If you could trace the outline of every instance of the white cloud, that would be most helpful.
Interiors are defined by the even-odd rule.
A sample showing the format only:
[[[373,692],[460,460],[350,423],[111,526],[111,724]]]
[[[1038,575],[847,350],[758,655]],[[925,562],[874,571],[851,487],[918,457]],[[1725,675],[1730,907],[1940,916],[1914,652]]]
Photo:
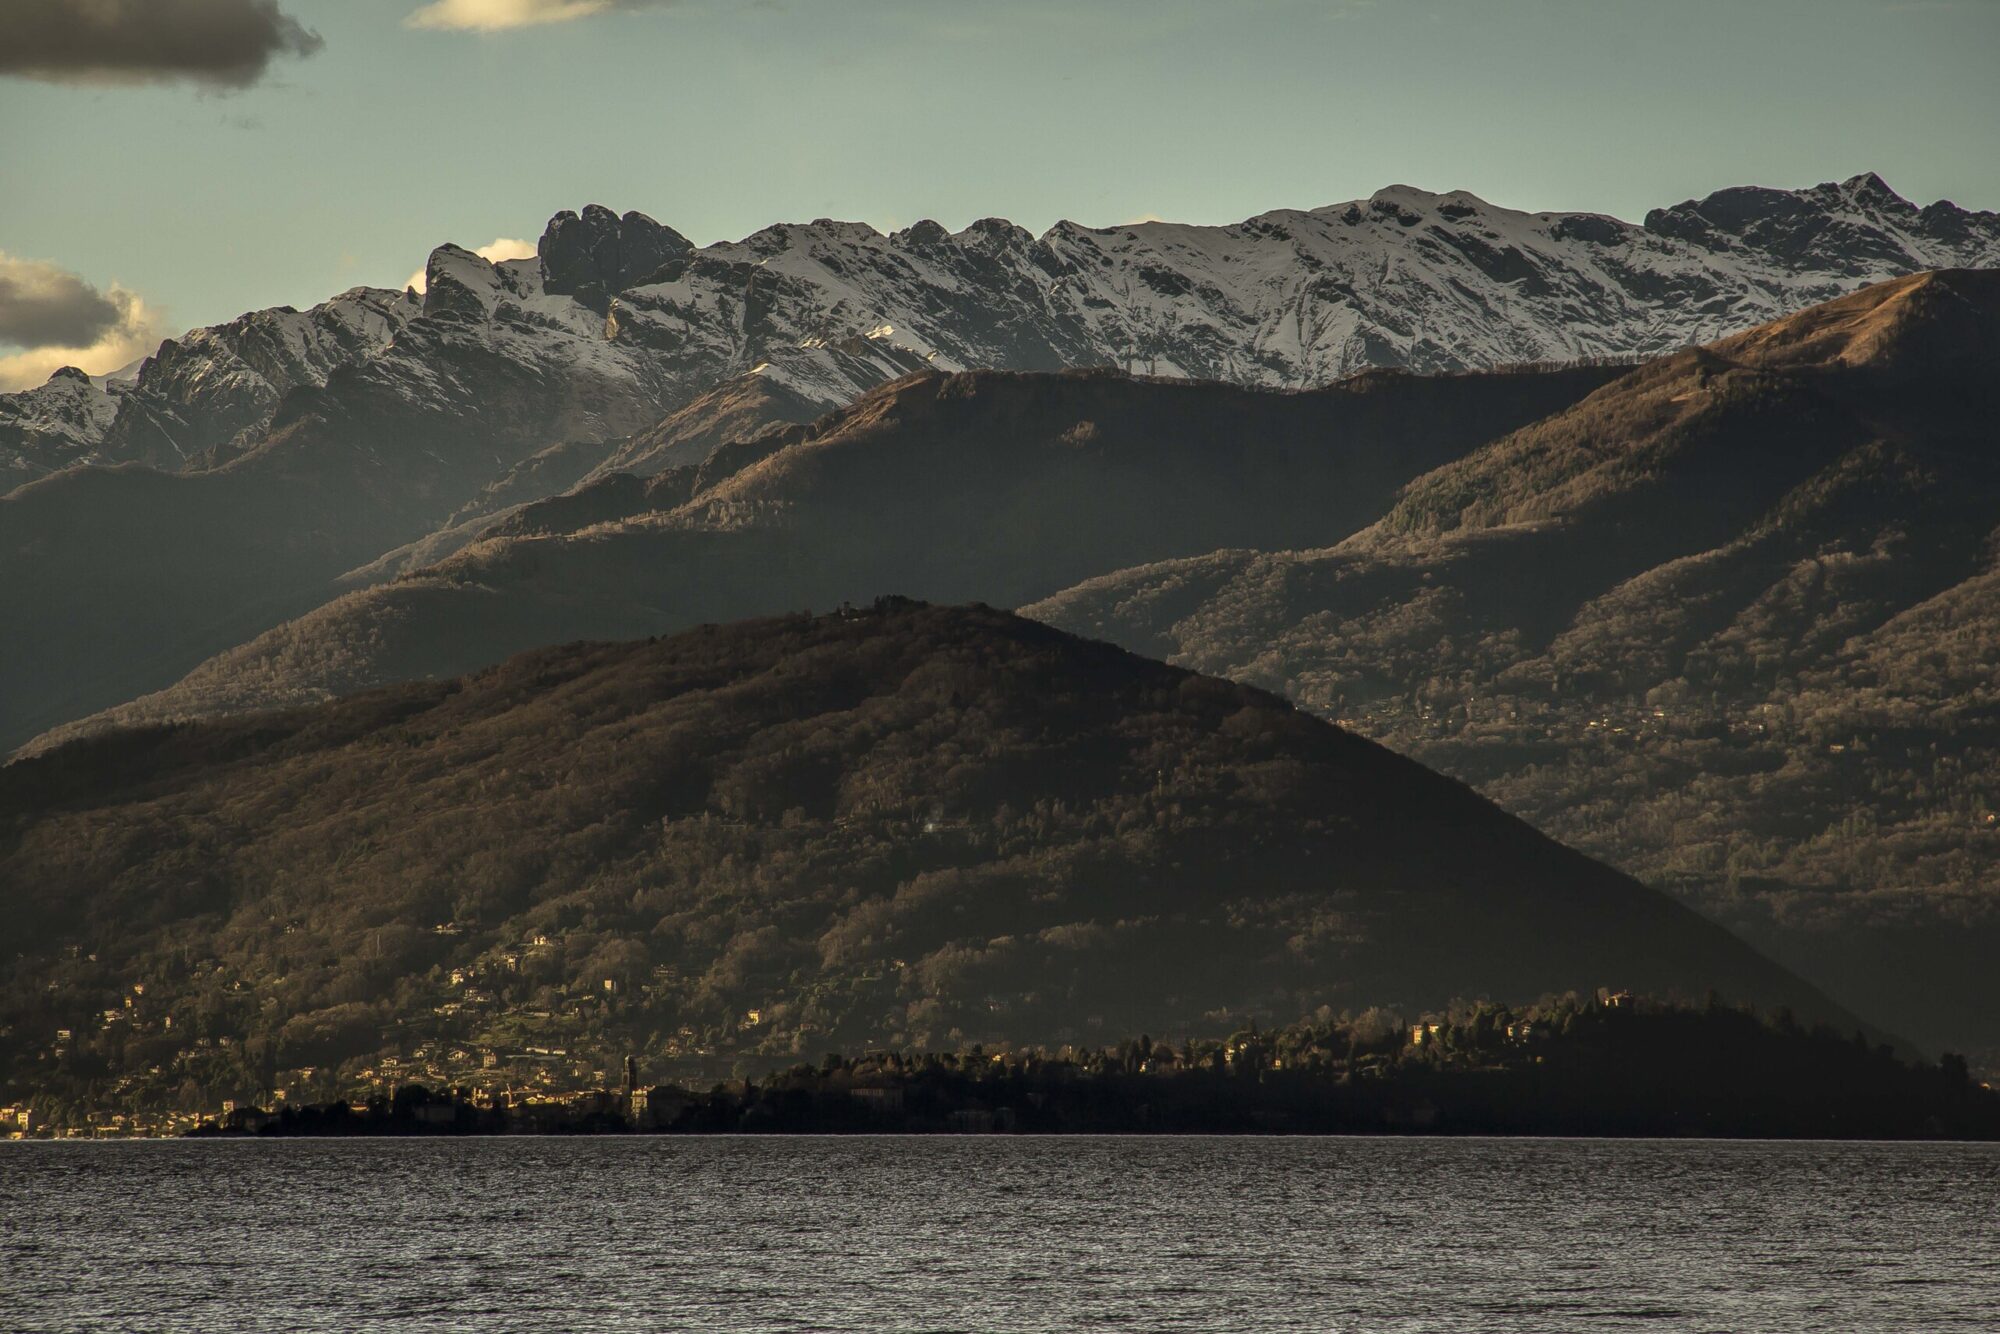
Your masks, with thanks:
[[[114,371],[155,351],[165,334],[161,318],[135,294],[114,284],[108,289],[107,297],[121,311],[116,323],[104,329],[94,342],[83,346],[42,345],[13,355],[0,356],[0,392],[10,392],[42,385],[55,370],[74,365],[93,375]]]
[[[487,32],[564,22],[617,10],[639,8],[673,0],[432,0],[405,18],[406,26],[426,29]]]
[[[517,238],[497,238],[491,242],[475,248],[472,252],[491,262],[497,263],[505,260],[531,258],[537,254],[536,242]],[[425,268],[419,268],[403,285],[408,288],[413,288],[420,293],[425,292],[427,285]]]

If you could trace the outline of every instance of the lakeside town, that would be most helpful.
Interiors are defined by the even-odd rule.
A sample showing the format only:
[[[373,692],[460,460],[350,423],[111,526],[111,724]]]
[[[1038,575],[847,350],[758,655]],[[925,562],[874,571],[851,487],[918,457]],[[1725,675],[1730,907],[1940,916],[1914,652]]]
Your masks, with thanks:
[[[19,1138],[564,1134],[575,1133],[1129,1133],[1133,1132],[1704,1135],[1821,1138],[2000,1138],[2000,1093],[1971,1077],[1962,1058],[1915,1062],[1887,1045],[1725,1005],[1672,1005],[1604,987],[1588,998],[1572,994],[1519,1010],[1479,1001],[1407,1021],[1387,1009],[1311,1020],[1264,1032],[1253,1023],[1223,1038],[1157,1042],[1147,1035],[1109,1046],[841,1054],[698,1085],[651,1082],[636,1055],[611,1065],[553,1048],[485,1058],[474,1048],[421,1044],[409,1059],[381,1057],[330,1098],[294,1093],[324,1086],[324,1071],[287,1070],[269,1098],[179,1110],[68,1110],[68,1118],[43,1120],[31,1103],[0,1106],[0,1133]]]
[[[675,969],[580,980],[549,973],[562,957],[563,939],[540,932],[487,948],[461,966],[437,969],[386,1024],[376,1008],[359,1002],[316,1014],[271,1038],[252,1036],[242,1018],[269,1006],[268,997],[292,981],[282,974],[243,970],[214,958],[192,961],[175,981],[181,1013],[160,1002],[162,987],[138,980],[98,989],[119,1003],[66,1019],[43,1043],[22,1053],[10,1084],[37,1092],[0,1103],[0,1137],[172,1137],[226,1122],[257,1107],[302,1106],[344,1099],[363,1104],[413,1085],[462,1091],[465,1097],[516,1108],[558,1108],[618,1083],[634,1028],[648,1035],[648,1058],[684,1080],[720,1079],[743,1068],[737,1037],[753,1038],[766,1016],[755,1007],[722,1024],[663,1026],[658,1017],[677,997]],[[72,951],[71,967],[83,976],[98,969],[98,955]],[[430,929],[434,937],[458,938],[466,929],[449,922]],[[283,1055],[317,1052],[317,1061],[284,1061]]]

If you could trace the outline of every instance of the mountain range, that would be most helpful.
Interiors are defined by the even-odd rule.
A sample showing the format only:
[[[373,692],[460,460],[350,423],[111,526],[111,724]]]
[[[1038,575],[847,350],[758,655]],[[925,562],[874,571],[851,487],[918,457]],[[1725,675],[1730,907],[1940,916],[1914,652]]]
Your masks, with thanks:
[[[1015,605],[1048,596],[1102,571],[1229,546],[1321,545],[1366,524],[1412,478],[1481,444],[1495,430],[1540,419],[1622,372],[1586,367],[1435,378],[1373,372],[1312,392],[1252,390],[1200,381],[1137,380],[1117,372],[921,372],[885,385],[812,424],[781,428],[724,448],[698,469],[671,469],[648,480],[605,478],[518,510],[448,559],[342,595],[201,664],[176,684],[45,735],[29,751],[106,727],[301,704],[412,676],[458,674],[542,644],[648,635],[707,622],[870,600],[886,589],[929,599]]]
[[[1867,174],[1798,191],[1741,186],[1650,212],[1641,226],[1594,213],[1520,213],[1468,195],[1394,186],[1365,199],[1307,210],[1282,209],[1219,228],[1152,221],[1099,229],[1062,221],[1038,238],[1003,219],[983,219],[956,233],[928,220],[888,235],[858,223],[779,224],[736,242],[701,247],[643,215],[594,206],[550,219],[534,258],[493,263],[452,244],[432,253],[423,294],[360,287],[312,308],[261,310],[169,341],[127,381],[80,383],[74,375],[0,400],[0,472],[27,478],[71,462],[142,462],[169,468],[200,466],[250,446],[291,390],[325,386],[337,370],[377,362],[375,392],[408,395],[425,411],[479,411],[481,352],[544,381],[575,380],[561,410],[520,424],[549,434],[617,434],[644,426],[724,379],[758,370],[827,408],[909,368],[1046,370],[1092,365],[1269,387],[1316,387],[1370,366],[1440,371],[1536,360],[1652,355],[1733,332],[1877,280],[1922,270],[2000,264],[2000,216],[1941,201],[1919,208]]]
[[[1736,188],[1651,213],[1642,227],[1598,215],[1520,212],[1397,186],[1355,203],[1270,213],[1231,227],[1057,225],[1040,238],[995,219],[952,233],[926,222],[885,237],[864,225],[827,222],[771,227],[740,242],[699,247],[647,217],[595,207],[551,219],[534,258],[493,263],[452,244],[431,254],[423,295],[359,288],[306,311],[265,310],[170,341],[127,377],[98,381],[67,371],[29,393],[0,397],[0,475],[47,479],[0,498],[0,615],[38,650],[0,665],[0,747],[170,684],[203,661],[343,592],[436,563],[523,504],[614,475],[695,464],[723,438],[810,419],[912,371],[1103,366],[1261,387],[1321,386],[1369,366],[1443,371],[1528,360],[1633,359],[1746,327],[1885,276],[2000,259],[2000,217],[1939,202],[1919,209],[1868,175],[1803,191]],[[679,450],[644,443],[676,417]]]
[[[451,676],[544,643],[645,635],[710,621],[867,599],[881,589],[1016,605],[1063,627],[1275,690],[1474,784],[1535,824],[1683,895],[1876,1020],[1928,1043],[1986,1051],[1994,1020],[1986,967],[1996,932],[1991,729],[1992,404],[2000,276],[1959,270],[1885,283],[1751,332],[1644,364],[1430,376],[1372,371],[1320,391],[1286,392],[1098,373],[918,372],[810,424],[766,424],[709,457],[641,479],[610,475],[515,510],[497,527],[436,564],[356,589],[208,661],[172,687],[48,735],[29,749],[124,726],[306,703],[406,678]]]
[[[4,773],[97,772],[161,738],[223,714],[320,707],[351,692],[478,671],[521,651],[869,601],[885,593],[1014,607],[1058,627],[1269,690],[1462,780],[1536,826],[1694,904],[1885,1029],[2000,1059],[2000,1023],[1985,963],[2000,940],[2000,729],[1989,668],[2000,633],[1993,588],[1999,217],[1901,201],[1873,176],[1804,191],[1728,190],[1626,223],[1590,215],[1522,214],[1396,187],[1361,202],[1219,227],[914,227],[891,236],[822,221],[702,249],[639,214],[558,214],[534,259],[493,264],[453,246],[432,254],[424,294],[356,291],[307,312],[262,312],[172,343],[130,378],[64,375],[0,402],[0,443],[27,484],[0,498],[0,616],[26,650],[0,656],[0,743],[36,759]],[[186,735],[264,737],[256,725],[213,722]]]

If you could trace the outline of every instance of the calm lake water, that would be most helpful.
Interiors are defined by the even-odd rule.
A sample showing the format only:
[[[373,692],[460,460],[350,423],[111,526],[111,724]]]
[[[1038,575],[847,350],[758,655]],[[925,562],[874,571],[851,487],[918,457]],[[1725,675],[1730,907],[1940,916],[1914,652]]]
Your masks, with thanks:
[[[1094,1329],[1233,1331],[1920,1331],[2000,1329],[2000,1151],[1993,1146],[1362,1139],[642,1139],[0,1144],[0,1329],[25,1331],[718,1330],[1023,1331]]]

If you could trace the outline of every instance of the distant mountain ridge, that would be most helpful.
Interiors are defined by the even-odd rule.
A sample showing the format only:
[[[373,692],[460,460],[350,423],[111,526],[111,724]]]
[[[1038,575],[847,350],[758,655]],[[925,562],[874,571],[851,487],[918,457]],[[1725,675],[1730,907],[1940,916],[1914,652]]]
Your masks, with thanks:
[[[306,311],[264,310],[172,341],[125,382],[62,374],[29,393],[0,396],[0,477],[30,483],[0,496],[0,614],[37,652],[0,664],[0,747],[167,684],[205,659],[333,596],[447,559],[520,506],[624,472],[643,479],[748,433],[809,419],[916,369],[1118,367],[1265,387],[1318,386],[1370,365],[1434,369],[1669,350],[1916,267],[1994,263],[2000,217],[1939,204],[1918,210],[1871,176],[1803,191],[1732,190],[1655,213],[1644,228],[1595,215],[1520,213],[1398,186],[1353,204],[1271,213],[1232,227],[1058,225],[1040,238],[993,219],[955,233],[925,222],[886,237],[860,224],[785,225],[705,248],[648,218],[594,207],[552,218],[534,258],[493,263],[451,244],[431,254],[423,296],[361,288]],[[130,477],[76,463],[145,465]]]
[[[379,578],[218,654],[169,687],[48,733],[35,748],[113,726],[306,703],[402,678],[463,672],[541,644],[655,634],[697,624],[870,599],[889,589],[933,600],[1013,604],[1052,594],[1096,572],[1229,546],[1284,547],[1333,541],[1378,515],[1407,480],[1502,433],[1565,407],[1627,369],[1592,366],[1430,377],[1375,371],[1310,392],[1259,390],[1199,381],[1134,379],[1117,371],[917,373],[882,386],[809,425],[779,425],[725,446],[698,469],[668,469],[647,480],[615,473],[491,522],[437,563]],[[419,543],[419,552],[452,548],[457,531]]]
[[[1649,213],[1642,226],[1591,213],[1519,213],[1467,195],[1393,186],[1366,199],[1309,210],[1279,209],[1228,227],[1151,222],[1099,229],[1062,221],[1039,237],[997,218],[952,233],[928,220],[886,236],[860,223],[782,224],[705,248],[642,215],[592,207],[552,218],[535,259],[493,263],[449,244],[432,254],[425,296],[359,288],[306,311],[265,310],[170,341],[122,394],[102,388],[84,409],[38,390],[0,397],[0,476],[29,477],[65,463],[139,461],[177,469],[248,447],[291,389],[324,386],[335,370],[382,360],[381,387],[392,393],[478,398],[477,374],[467,380],[467,343],[543,377],[581,377],[608,406],[574,416],[571,433],[624,434],[674,410],[721,380],[758,370],[825,408],[915,367],[1047,370],[1090,365],[1280,387],[1319,386],[1366,367],[1452,370],[1534,360],[1655,354],[1743,329],[1876,281],[1925,269],[2000,265],[2000,214],[1909,203],[1872,174],[1795,191],[1737,187]],[[449,335],[403,340],[421,321],[457,321]]]
[[[397,333],[423,310],[416,295],[362,286],[301,312],[287,306],[251,312],[224,324],[197,329],[163,343],[127,380],[84,377],[72,369],[57,372],[45,386],[0,397],[0,488],[83,462],[139,462],[174,471],[213,464],[218,449],[243,448],[267,427],[284,395],[301,386],[322,387],[333,370],[371,358],[387,349]]]

